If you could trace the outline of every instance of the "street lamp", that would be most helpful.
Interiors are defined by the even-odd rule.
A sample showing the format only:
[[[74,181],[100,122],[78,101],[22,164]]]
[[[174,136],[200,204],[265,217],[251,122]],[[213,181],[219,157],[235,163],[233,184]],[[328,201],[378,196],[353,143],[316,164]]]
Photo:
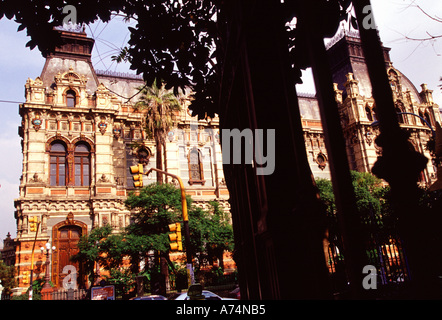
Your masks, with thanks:
[[[46,260],[45,264],[46,266],[45,279],[45,283],[42,289],[51,289],[51,287],[49,283],[50,279],[49,270],[50,261],[49,258],[51,250],[52,248],[52,252],[56,250],[56,247],[54,246],[53,245],[51,249],[51,245],[48,241],[45,245],[45,247],[40,247],[41,253],[45,253],[44,252],[46,248]]]

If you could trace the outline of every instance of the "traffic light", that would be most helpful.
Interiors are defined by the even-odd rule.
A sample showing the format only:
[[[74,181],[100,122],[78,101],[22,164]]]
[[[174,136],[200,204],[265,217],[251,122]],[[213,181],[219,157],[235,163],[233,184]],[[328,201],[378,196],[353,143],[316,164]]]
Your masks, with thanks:
[[[134,186],[137,187],[143,187],[143,165],[141,164],[137,164],[139,165],[132,166],[131,165],[130,170],[132,174],[136,174],[133,176],[134,182]]]
[[[22,280],[23,284],[29,284],[29,271],[23,271]]]
[[[178,221],[177,223],[169,224],[169,230],[174,233],[169,234],[169,238],[171,242],[170,245],[170,249],[173,251],[182,251],[183,249],[182,242],[181,225]]]
[[[30,218],[29,216],[29,221],[30,231],[33,232],[37,232],[38,228],[39,221],[37,216],[31,216]]]

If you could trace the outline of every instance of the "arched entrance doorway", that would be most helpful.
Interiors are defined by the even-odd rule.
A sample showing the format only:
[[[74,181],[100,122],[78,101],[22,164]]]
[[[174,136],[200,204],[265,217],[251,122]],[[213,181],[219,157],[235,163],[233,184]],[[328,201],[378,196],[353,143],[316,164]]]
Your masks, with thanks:
[[[62,271],[68,265],[73,265],[77,271],[77,286],[81,288],[85,286],[85,277],[81,265],[70,260],[73,255],[77,254],[79,250],[77,246],[82,236],[87,234],[87,225],[82,222],[74,220],[71,212],[66,220],[55,225],[52,230],[52,234],[53,244],[56,248],[52,258],[52,282],[57,287],[63,287],[63,279],[69,274]]]

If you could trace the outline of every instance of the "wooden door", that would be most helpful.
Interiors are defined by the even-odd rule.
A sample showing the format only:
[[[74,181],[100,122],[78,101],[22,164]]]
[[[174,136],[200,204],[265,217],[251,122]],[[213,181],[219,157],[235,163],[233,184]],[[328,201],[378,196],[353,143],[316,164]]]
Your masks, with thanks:
[[[77,245],[79,241],[82,234],[82,228],[78,226],[73,225],[70,225],[59,228],[57,232],[58,248],[57,247],[58,255],[58,264],[56,272],[58,273],[56,281],[58,286],[61,287],[63,286],[63,280],[67,275],[67,273],[63,273],[63,268],[67,265],[72,265],[76,267],[77,273],[77,284],[79,284],[78,282],[81,278],[79,264],[74,262],[70,260],[71,257],[79,252]]]

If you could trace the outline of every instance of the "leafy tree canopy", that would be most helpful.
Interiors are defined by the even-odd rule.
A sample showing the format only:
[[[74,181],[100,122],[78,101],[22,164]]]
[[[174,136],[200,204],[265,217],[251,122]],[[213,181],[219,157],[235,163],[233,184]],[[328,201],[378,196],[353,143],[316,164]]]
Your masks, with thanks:
[[[187,86],[192,86],[196,96],[191,108],[201,119],[207,116],[213,117],[218,110],[219,91],[226,54],[228,37],[232,34],[231,23],[237,14],[235,9],[238,4],[234,1],[206,0],[99,0],[93,1],[67,0],[0,0],[0,18],[14,19],[19,25],[18,31],[26,30],[31,39],[26,45],[32,49],[37,46],[44,55],[53,51],[55,46],[61,45],[60,35],[52,29],[61,25],[67,14],[62,12],[65,5],[74,5],[78,23],[91,23],[99,19],[107,23],[114,14],[123,14],[128,18],[138,21],[135,27],[129,27],[130,37],[127,47],[122,48],[120,55],[114,58],[118,61],[129,61],[132,69],[143,76],[146,83],[153,83],[155,78],[163,79],[167,84],[167,88],[173,87],[177,94],[179,86],[183,89]],[[336,31],[341,20],[349,19],[356,28],[355,19],[348,12],[351,0],[316,0],[314,4],[315,12],[323,36],[332,36]],[[302,17],[299,17],[296,28],[287,33],[288,47],[292,54],[292,66],[300,83],[300,69],[308,68],[309,62],[305,42]],[[297,16],[304,1],[274,1],[271,6],[279,6],[281,19],[287,22]]]
[[[79,253],[72,259],[83,263],[86,273],[93,275],[96,261],[102,267],[110,271],[120,270],[126,278],[139,273],[139,263],[151,250],[167,255],[169,251],[168,225],[182,220],[181,194],[179,189],[170,184],[152,184],[140,189],[139,194],[131,193],[126,201],[126,205],[134,212],[132,216],[133,223],[116,234],[110,225],[94,228],[87,236],[82,237],[78,245]],[[233,230],[226,215],[221,209],[217,202],[211,202],[213,212],[208,212],[191,205],[192,201],[188,195],[187,200],[189,211],[189,223],[192,247],[197,255],[198,267],[211,263],[215,257],[221,260],[225,250],[233,251]],[[125,257],[130,259],[130,270],[121,269]],[[183,231],[183,244],[185,243]]]
[[[382,180],[367,172],[363,172],[351,171],[352,184],[353,186],[356,198],[356,204],[358,211],[361,215],[368,215],[372,212],[376,214],[380,214],[383,208],[387,207],[389,187],[383,184]],[[331,180],[325,179],[317,179],[316,182],[322,202],[329,208],[329,214],[335,210],[333,189]]]
[[[171,89],[165,89],[165,83],[160,81],[159,86],[157,83],[157,79],[155,79],[152,85],[139,88],[141,93],[140,100],[135,104],[135,108],[147,110],[145,122],[145,130],[147,133],[149,138],[155,138],[156,143],[165,143],[166,134],[173,125],[173,116],[175,111],[181,110],[181,100],[175,95]]]
[[[12,293],[12,288],[16,287],[15,274],[15,267],[13,266],[7,266],[1,259],[1,254],[0,256],[0,276],[1,284],[3,287],[3,292],[4,294],[8,294]]]

